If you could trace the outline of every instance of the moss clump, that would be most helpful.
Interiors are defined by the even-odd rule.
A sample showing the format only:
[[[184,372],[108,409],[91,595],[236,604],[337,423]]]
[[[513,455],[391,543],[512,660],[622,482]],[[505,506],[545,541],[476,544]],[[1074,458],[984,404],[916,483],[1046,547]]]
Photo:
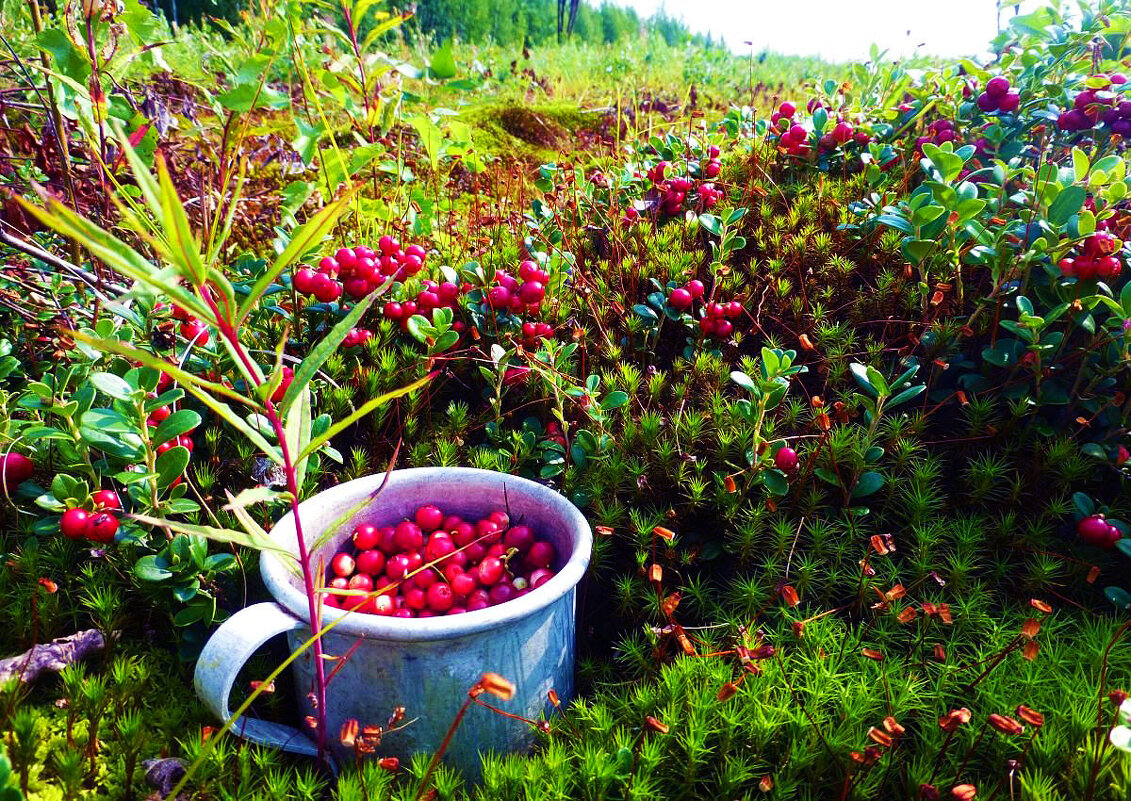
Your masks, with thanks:
[[[594,136],[601,115],[569,104],[549,104],[530,106],[510,102],[485,104],[462,112],[461,119],[473,126],[475,147],[485,155],[508,156],[535,163],[553,160],[564,150],[574,150],[579,142]]]

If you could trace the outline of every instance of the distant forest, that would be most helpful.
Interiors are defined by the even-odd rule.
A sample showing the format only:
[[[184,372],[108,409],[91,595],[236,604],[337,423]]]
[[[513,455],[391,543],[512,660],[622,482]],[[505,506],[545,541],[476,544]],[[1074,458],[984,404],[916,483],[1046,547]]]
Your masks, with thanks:
[[[521,46],[546,44],[558,38],[558,0],[401,0],[391,0],[389,7],[398,11],[415,10],[415,15],[400,31],[409,38],[425,35],[440,40],[456,39],[473,43],[493,42],[500,45]],[[654,32],[672,46],[686,40],[710,44],[709,38],[690,34],[684,23],[662,12],[644,20],[632,9],[606,2],[598,6],[582,2],[577,8],[571,39],[589,43],[615,43],[635,38],[642,32]],[[202,22],[211,17],[225,17],[234,21],[238,18],[242,2],[229,0],[153,0],[169,19],[181,24]],[[570,14],[566,1],[566,20]]]

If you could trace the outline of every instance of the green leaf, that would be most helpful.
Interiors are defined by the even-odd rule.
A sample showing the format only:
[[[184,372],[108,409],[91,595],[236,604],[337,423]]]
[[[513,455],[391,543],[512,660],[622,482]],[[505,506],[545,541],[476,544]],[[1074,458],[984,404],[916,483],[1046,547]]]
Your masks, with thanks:
[[[111,373],[101,372],[91,373],[89,380],[97,389],[115,400],[129,400],[135,389],[126,381],[120,377]]]
[[[879,391],[871,382],[868,371],[868,367],[860,363],[852,363],[849,367],[855,379],[860,386],[874,397],[878,397]]]
[[[429,64],[429,69],[432,76],[441,80],[446,80],[457,76],[457,69],[452,50],[450,41],[432,55]]]
[[[1057,227],[1062,227],[1075,215],[1081,210],[1086,197],[1086,191],[1081,187],[1073,185],[1064,188],[1057,195],[1049,207],[1047,215],[1049,223]]]
[[[762,483],[771,494],[779,497],[783,497],[788,494],[789,486],[786,475],[782,471],[772,468],[762,472]]]
[[[628,403],[629,399],[628,394],[622,391],[615,391],[610,393],[601,400],[600,407],[603,411],[609,411],[621,407]]]
[[[182,476],[190,461],[190,452],[183,446],[178,445],[171,448],[158,455],[156,461],[156,468],[158,475],[158,486],[163,488],[169,486],[178,478]]]
[[[739,386],[749,391],[754,391],[756,388],[754,381],[745,373],[741,371],[733,371],[730,375],[731,379]]]
[[[142,557],[135,563],[134,572],[137,577],[144,581],[156,582],[166,580],[172,577],[173,573],[167,569],[165,561],[158,555],[147,555]]]
[[[156,446],[195,429],[200,426],[202,420],[199,414],[193,410],[181,409],[172,414],[159,424],[152,438],[153,444]]]
[[[926,389],[925,385],[918,385],[909,388],[891,398],[886,404],[886,408],[893,408],[901,404],[911,400],[919,395]]]
[[[255,108],[285,108],[289,103],[288,96],[265,85],[260,84],[242,83],[216,97],[217,101],[227,110],[239,113],[246,113]]]
[[[311,395],[309,387],[305,387],[299,395],[298,402],[289,409],[285,422],[284,433],[288,448],[289,454],[300,454],[305,451],[312,435],[311,404]],[[310,457],[294,460],[295,484],[300,493],[304,484]]]
[[[1131,594],[1122,588],[1115,586],[1111,586],[1104,589],[1104,595],[1118,608],[1124,611],[1131,610]]]
[[[718,217],[710,214],[701,214],[698,218],[699,225],[715,236],[721,236],[722,226]]]
[[[914,230],[909,221],[901,216],[893,214],[881,214],[875,219],[879,223],[894,228],[906,234],[912,234]]]
[[[1074,176],[1074,180],[1077,182],[1083,181],[1088,173],[1090,164],[1089,159],[1086,153],[1078,147],[1073,147],[1071,153]]]
[[[870,471],[862,474],[853,489],[851,495],[852,498],[863,498],[873,494],[883,487],[885,480],[883,476],[879,473],[874,471]]]

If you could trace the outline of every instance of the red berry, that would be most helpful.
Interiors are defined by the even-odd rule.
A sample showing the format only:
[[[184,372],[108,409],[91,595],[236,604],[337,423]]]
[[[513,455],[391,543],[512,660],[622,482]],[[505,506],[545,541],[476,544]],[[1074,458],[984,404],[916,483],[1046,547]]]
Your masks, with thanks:
[[[427,601],[429,608],[438,613],[448,612],[454,604],[454,594],[453,589],[448,583],[438,582],[429,587],[427,591]]]
[[[536,589],[544,584],[552,578],[554,574],[551,570],[541,568],[531,571],[529,578],[529,583],[531,588]]]
[[[60,521],[60,529],[62,534],[69,539],[78,539],[86,536],[90,525],[90,516],[84,509],[67,509],[63,514]]]
[[[677,288],[672,291],[668,298],[669,304],[678,311],[685,311],[691,307],[694,301],[692,294],[685,288]]]
[[[403,315],[402,305],[394,301],[391,301],[384,304],[383,311],[384,317],[395,321],[400,320]]]
[[[348,578],[354,573],[356,565],[354,558],[348,554],[344,553],[338,553],[332,558],[330,566],[332,571],[336,576]]]
[[[112,490],[100,490],[93,493],[91,497],[96,507],[108,510],[116,510],[121,509],[121,504],[118,494]]]
[[[313,293],[313,288],[314,280],[317,274],[316,272],[308,267],[304,267],[294,274],[293,283],[295,290],[301,294],[307,295]]]
[[[480,583],[486,586],[492,586],[498,583],[503,577],[505,573],[505,566],[501,559],[494,557],[485,557],[479,564],[476,570],[476,575]]]
[[[410,609],[419,611],[427,607],[427,595],[425,590],[417,587],[412,587],[404,591],[404,605]]]
[[[503,544],[507,549],[514,548],[520,551],[525,551],[531,547],[535,540],[533,531],[527,526],[523,525],[519,525],[508,530],[504,536]]]
[[[443,532],[437,532],[430,537],[424,551],[424,557],[427,562],[438,562],[453,553],[457,549],[450,536]]]
[[[529,260],[525,260],[519,264],[518,276],[524,281],[536,280],[539,273],[539,268],[536,262]]]
[[[479,587],[475,574],[461,571],[448,576],[450,584],[450,589],[457,595],[465,597],[471,595]]]
[[[541,568],[546,569],[550,567],[554,560],[555,556],[555,550],[553,545],[545,541],[538,541],[533,543],[523,560],[523,564],[532,569]]]
[[[314,295],[320,302],[329,303],[338,299],[342,293],[342,287],[341,283],[331,280],[323,276],[324,280],[320,281],[316,280],[314,290]]]
[[[1088,544],[1107,549],[1111,548],[1121,536],[1119,531],[1113,526],[1100,514],[1094,514],[1081,519],[1077,524],[1077,532],[1081,539]]]
[[[102,544],[108,544],[113,542],[119,527],[119,521],[114,515],[107,512],[93,514],[89,519],[86,536],[93,541]]]
[[[406,552],[413,551],[420,548],[423,544],[423,533],[420,526],[413,522],[409,521],[404,521],[395,526],[394,537],[394,543],[399,550]]]
[[[180,335],[187,340],[193,341],[200,346],[206,345],[209,340],[209,334],[205,325],[200,321],[195,319],[184,322],[180,327]]]
[[[494,309],[505,308],[511,304],[511,292],[504,286],[498,285],[490,288],[487,295],[488,304]]]
[[[988,81],[985,88],[986,94],[997,100],[1005,96],[1010,88],[1010,83],[1008,79],[1003,76],[996,76]]]
[[[371,575],[362,572],[354,574],[348,581],[348,589],[363,591],[367,593],[373,591],[374,586]]]
[[[0,492],[4,491],[11,492],[20,484],[32,477],[34,470],[33,462],[24,455],[15,451],[11,451],[0,455]]]
[[[545,298],[545,289],[542,283],[535,281],[527,281],[519,288],[519,298],[523,303],[531,305],[540,303]]]
[[[775,466],[783,472],[790,473],[797,469],[799,463],[799,459],[795,450],[787,446],[781,448],[775,453],[774,458]]]
[[[356,558],[356,567],[358,571],[371,575],[379,575],[384,571],[386,562],[386,557],[380,550],[374,549],[360,551]]]
[[[700,299],[705,294],[705,285],[699,279],[691,279],[686,285],[686,289],[694,299]]]
[[[391,526],[384,526],[378,529],[377,536],[377,548],[388,556],[396,553],[397,549],[395,543],[395,529]]]
[[[378,528],[371,524],[361,524],[355,528],[352,537],[352,541],[355,547],[360,551],[368,550],[376,547],[378,540]]]
[[[388,558],[385,568],[386,575],[392,580],[397,581],[404,579],[406,575],[410,572],[410,561],[408,556],[404,554],[398,554]]]
[[[508,582],[499,582],[490,589],[488,595],[492,605],[497,605],[513,599],[516,592],[515,588]]]
[[[790,102],[786,101],[779,106],[778,113],[781,117],[792,118],[796,111],[796,107]]]
[[[444,520],[444,516],[441,510],[435,505],[426,505],[420,507],[416,510],[415,517],[416,524],[425,532],[429,533],[439,529]]]

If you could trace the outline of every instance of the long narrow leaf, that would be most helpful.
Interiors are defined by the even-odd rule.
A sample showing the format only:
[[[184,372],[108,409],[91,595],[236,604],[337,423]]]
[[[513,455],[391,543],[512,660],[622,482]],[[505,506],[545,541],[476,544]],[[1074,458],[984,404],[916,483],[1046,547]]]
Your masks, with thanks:
[[[311,426],[311,408],[309,388],[304,388],[299,397],[297,404],[291,409],[286,418],[285,434],[288,450],[293,458],[304,452],[310,442]],[[304,482],[310,457],[294,459],[293,464],[295,476],[295,484],[300,493]]]
[[[295,371],[292,382],[279,405],[280,414],[285,416],[289,408],[302,390],[306,388],[315,375],[352,329],[381,293],[384,287],[372,292],[355,304],[348,314],[337,323],[327,336],[320,341],[301,363]],[[385,286],[391,284],[389,280]]]
[[[128,343],[113,339],[105,339],[91,336],[81,331],[74,331],[72,335],[74,339],[90,346],[100,351],[113,353],[140,362],[144,365],[164,372],[184,387],[196,386],[203,392],[221,395],[250,406],[254,409],[261,410],[254,403],[234,390],[219,383],[209,381],[184,370],[177,365]]]
[[[302,459],[315,452],[331,439],[357,421],[377,408],[390,401],[408,394],[422,387],[432,379],[437,373],[433,372],[407,386],[389,392],[368,401],[348,416],[332,426],[320,436],[311,441],[298,458]]]
[[[293,553],[273,542],[269,537],[228,529],[192,524],[139,514],[132,514],[128,516],[137,522],[154,527],[164,527],[178,533],[201,536],[213,541],[233,544],[252,549],[284,555],[291,559],[295,558]]]
[[[310,219],[296,230],[287,246],[271,266],[256,282],[239,310],[237,323],[241,323],[256,305],[262,296],[283,270],[322,239],[331,230],[345,210],[352,196],[352,192],[335,202],[325,206]]]
[[[53,199],[48,199],[46,208],[40,208],[22,198],[18,198],[23,208],[43,224],[66,238],[76,242],[97,258],[122,275],[146,285],[160,293],[164,294],[195,316],[206,318],[210,316],[208,311],[195,296],[171,280],[165,280],[166,272],[160,270],[125,243],[115,237],[111,233],[80,216],[63,204]]]
[[[206,281],[208,274],[200,254],[200,247],[192,231],[189,221],[163,159],[158,158],[158,173],[161,190],[163,218],[165,224],[164,233],[173,254],[186,279],[190,280],[196,286],[202,286]]]

